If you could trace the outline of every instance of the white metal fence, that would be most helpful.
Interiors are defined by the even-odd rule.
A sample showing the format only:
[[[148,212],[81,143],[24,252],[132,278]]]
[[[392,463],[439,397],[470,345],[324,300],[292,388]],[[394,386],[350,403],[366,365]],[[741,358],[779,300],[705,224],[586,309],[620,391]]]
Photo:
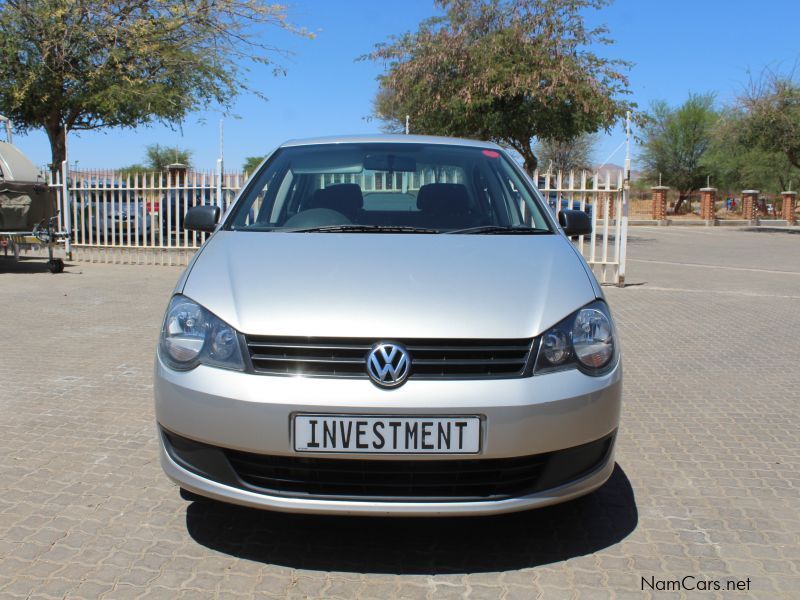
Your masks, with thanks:
[[[601,283],[612,283],[624,285],[628,227],[628,213],[627,196],[623,191],[624,179],[623,170],[614,172],[592,173],[586,171],[563,173],[540,173],[536,170],[533,180],[555,215],[566,209],[588,211],[592,222],[591,236],[579,236],[575,242],[577,247],[594,271]]]
[[[225,211],[246,181],[246,173],[194,172],[179,175],[154,173],[123,176],[113,171],[81,171],[68,173],[65,167],[50,183],[58,198],[60,228],[73,232],[69,251],[92,261],[183,264],[205,240],[205,235],[183,229],[183,216],[190,207],[202,204],[215,204]],[[578,237],[575,243],[603,284],[624,282],[625,252],[627,233],[627,208],[624,201],[622,172],[597,174],[587,172],[541,173],[537,171],[533,178],[554,215],[567,208],[589,212],[593,225],[591,235]],[[404,193],[417,190],[426,183],[455,181],[454,174],[423,172],[405,176],[401,173],[349,174],[322,175],[321,186],[339,183],[358,183],[365,193],[377,191]]]

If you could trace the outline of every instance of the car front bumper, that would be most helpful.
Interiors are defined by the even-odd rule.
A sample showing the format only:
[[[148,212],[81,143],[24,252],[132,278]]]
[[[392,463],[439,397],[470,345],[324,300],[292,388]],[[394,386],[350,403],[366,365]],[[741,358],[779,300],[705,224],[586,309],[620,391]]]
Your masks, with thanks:
[[[614,468],[614,434],[619,424],[622,382],[622,365],[597,378],[573,370],[516,379],[427,381],[410,379],[404,386],[389,391],[377,388],[369,380],[267,376],[229,371],[203,366],[187,372],[174,372],[157,359],[155,373],[156,416],[161,432],[161,462],[166,474],[183,488],[207,497],[237,504],[286,512],[421,516],[494,514],[528,509],[570,500],[595,490],[609,478]],[[477,455],[404,455],[402,460],[427,461],[502,461],[566,451],[607,438],[602,455],[587,469],[553,487],[496,498],[463,500],[317,496],[313,494],[286,494],[254,489],[235,479],[211,476],[180,459],[170,444],[169,434],[215,448],[284,460],[309,459],[392,461],[398,456],[298,453],[293,450],[291,419],[297,413],[373,415],[480,415],[482,424],[481,452]]]

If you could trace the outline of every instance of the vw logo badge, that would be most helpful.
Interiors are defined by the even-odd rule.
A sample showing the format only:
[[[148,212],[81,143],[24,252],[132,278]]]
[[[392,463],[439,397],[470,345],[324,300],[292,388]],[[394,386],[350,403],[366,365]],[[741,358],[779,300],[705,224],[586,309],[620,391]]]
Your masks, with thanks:
[[[397,387],[404,383],[408,376],[410,369],[411,358],[408,352],[403,346],[393,343],[379,342],[373,346],[367,357],[367,372],[372,382],[381,387],[388,388]]]

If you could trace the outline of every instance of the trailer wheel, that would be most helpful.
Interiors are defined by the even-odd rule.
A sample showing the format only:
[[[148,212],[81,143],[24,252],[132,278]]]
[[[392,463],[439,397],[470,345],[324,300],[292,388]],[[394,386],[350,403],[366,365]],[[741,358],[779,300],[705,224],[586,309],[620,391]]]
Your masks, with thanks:
[[[48,261],[47,265],[50,272],[54,274],[63,272],[65,267],[63,260],[59,258],[55,259],[52,259]]]

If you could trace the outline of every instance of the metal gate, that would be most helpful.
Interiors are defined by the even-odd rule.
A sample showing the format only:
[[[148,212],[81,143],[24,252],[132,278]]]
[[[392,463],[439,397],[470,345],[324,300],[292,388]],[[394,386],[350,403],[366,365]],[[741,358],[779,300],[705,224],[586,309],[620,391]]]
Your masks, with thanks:
[[[624,186],[623,170],[613,172],[591,173],[586,171],[563,173],[534,173],[534,181],[551,209],[556,215],[563,209],[588,211],[592,222],[592,232],[590,236],[579,236],[574,242],[595,273],[601,283],[612,283],[622,286],[624,282],[628,226],[628,209]]]

